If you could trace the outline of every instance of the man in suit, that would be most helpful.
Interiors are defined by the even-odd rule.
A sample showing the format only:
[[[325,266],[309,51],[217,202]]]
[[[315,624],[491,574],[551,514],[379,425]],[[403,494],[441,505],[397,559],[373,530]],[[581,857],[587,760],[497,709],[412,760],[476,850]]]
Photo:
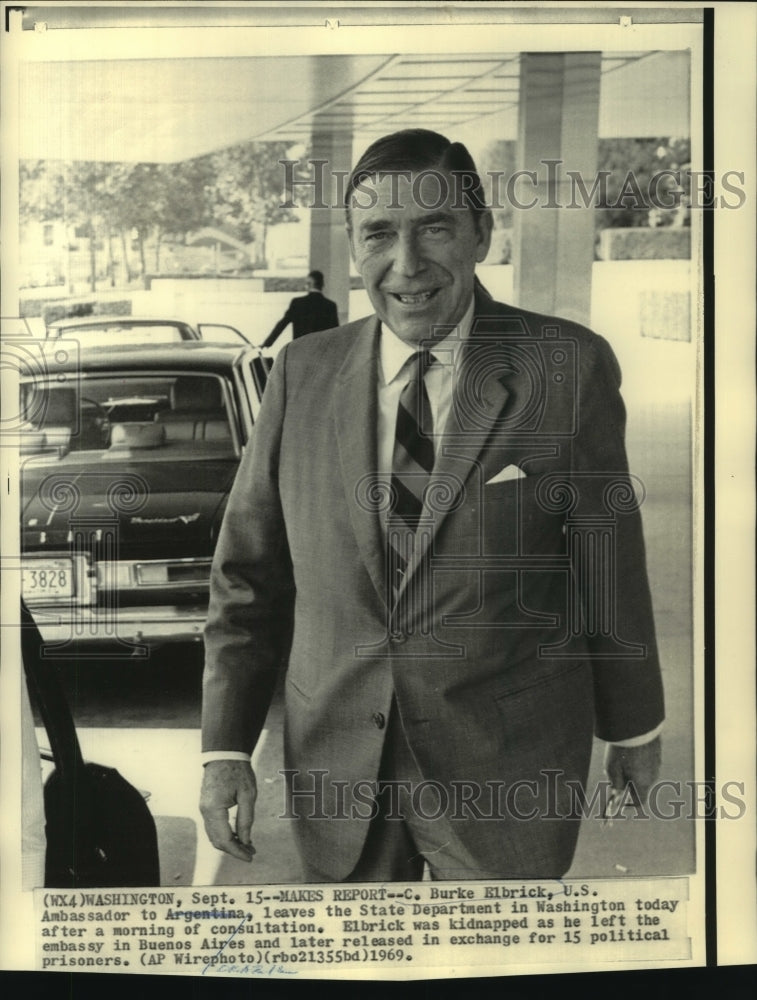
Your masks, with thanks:
[[[333,328],[339,323],[336,303],[323,295],[324,277],[320,270],[312,270],[306,278],[307,295],[292,299],[284,316],[276,324],[261,346],[270,347],[287,326],[291,323],[293,328],[293,340],[310,333]]]
[[[204,773],[201,806],[211,843],[236,857],[249,860],[256,786],[249,760],[262,726],[285,658],[285,755],[290,807],[307,881],[417,880],[428,863],[433,878],[542,878],[563,876],[572,862],[594,734],[608,743],[606,767],[614,788],[632,785],[642,798],[658,773],[663,702],[638,505],[626,464],[619,368],[607,342],[579,325],[495,302],[476,282],[475,265],[487,256],[492,225],[474,163],[464,146],[427,130],[409,130],[379,140],[365,152],[348,181],[346,200],[348,243],[377,315],[287,346],[274,365],[253,439],[231,494],[213,563],[203,700]],[[229,826],[228,809],[237,805],[236,831]]]

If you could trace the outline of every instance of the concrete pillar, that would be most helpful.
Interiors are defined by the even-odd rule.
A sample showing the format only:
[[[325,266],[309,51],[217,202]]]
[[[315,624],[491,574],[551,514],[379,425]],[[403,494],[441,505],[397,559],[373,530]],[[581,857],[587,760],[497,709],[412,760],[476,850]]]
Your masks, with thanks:
[[[323,272],[325,279],[325,295],[337,303],[340,322],[347,322],[349,309],[350,255],[344,224],[345,214],[341,202],[336,201],[345,187],[346,176],[338,182],[332,182],[334,171],[349,172],[352,166],[352,133],[334,133],[327,130],[314,129],[311,140],[311,156],[314,161],[323,160],[327,161],[322,170],[324,182],[324,201],[329,207],[311,209],[309,269],[317,269]]]
[[[534,208],[514,209],[514,298],[523,307],[590,323],[591,279],[594,254],[594,210],[562,207],[572,203],[572,186],[566,171],[578,171],[590,192],[597,167],[598,122],[601,63],[600,52],[571,53],[524,53],[521,57],[518,168],[536,173],[538,179],[524,176],[516,190],[520,205],[539,202]],[[545,161],[561,161],[549,166]]]

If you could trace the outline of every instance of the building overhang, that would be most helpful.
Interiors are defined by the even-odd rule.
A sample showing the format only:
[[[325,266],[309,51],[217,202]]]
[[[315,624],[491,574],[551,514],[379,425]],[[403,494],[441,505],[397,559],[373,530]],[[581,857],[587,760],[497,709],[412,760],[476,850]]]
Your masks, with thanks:
[[[365,25],[370,12],[374,18],[389,8],[335,8],[335,21],[324,18],[323,10],[289,5],[269,9],[255,4],[240,8],[84,8],[42,5],[26,8],[17,42],[19,93],[18,151],[21,158],[139,162],[178,162],[244,141],[279,139],[296,144],[307,140],[317,130],[365,139],[417,124],[449,133],[482,129],[503,140],[517,136],[520,51],[601,50],[602,80],[598,130],[600,136],[664,136],[688,134],[691,111],[691,59],[686,40],[702,11],[633,10],[633,31],[622,30],[617,9],[591,9],[538,11],[541,22],[526,24],[525,9],[496,5],[391,7],[392,26]]]

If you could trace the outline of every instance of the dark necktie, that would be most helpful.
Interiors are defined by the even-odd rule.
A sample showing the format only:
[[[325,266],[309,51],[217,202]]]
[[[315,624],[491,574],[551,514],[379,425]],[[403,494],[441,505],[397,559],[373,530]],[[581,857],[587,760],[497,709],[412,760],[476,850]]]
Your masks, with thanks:
[[[431,409],[424,379],[426,372],[437,360],[426,350],[415,354],[406,363],[409,379],[400,396],[398,407],[392,467],[391,488],[394,503],[388,521],[389,578],[395,593],[399,588],[407,564],[411,558],[417,530],[423,508],[424,496],[434,464],[434,447],[431,435],[432,427]]]

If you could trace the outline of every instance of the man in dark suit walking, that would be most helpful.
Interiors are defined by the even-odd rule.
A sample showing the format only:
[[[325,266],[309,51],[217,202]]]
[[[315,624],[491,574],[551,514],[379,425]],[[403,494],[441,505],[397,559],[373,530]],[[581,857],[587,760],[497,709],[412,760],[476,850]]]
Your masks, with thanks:
[[[607,742],[606,769],[615,789],[633,785],[642,798],[658,773],[663,700],[637,495],[627,468],[619,368],[608,342],[580,325],[496,302],[476,285],[475,266],[487,256],[493,223],[474,163],[465,147],[427,130],[409,130],[380,139],[366,151],[346,184],[347,236],[376,315],[286,346],[275,362],[253,438],[239,469],[214,556],[207,628],[203,707],[204,774],[201,807],[211,843],[239,859],[250,860],[256,785],[250,762],[286,655],[285,754],[289,804],[307,881],[417,880],[427,863],[434,878],[557,878],[567,872],[573,857],[594,735]],[[235,832],[227,819],[237,806]]]
[[[287,326],[291,323],[293,328],[293,340],[310,333],[337,327],[339,323],[336,303],[323,295],[324,277],[320,270],[312,270],[307,277],[307,295],[292,299],[284,316],[276,324],[261,346],[270,347]]]

